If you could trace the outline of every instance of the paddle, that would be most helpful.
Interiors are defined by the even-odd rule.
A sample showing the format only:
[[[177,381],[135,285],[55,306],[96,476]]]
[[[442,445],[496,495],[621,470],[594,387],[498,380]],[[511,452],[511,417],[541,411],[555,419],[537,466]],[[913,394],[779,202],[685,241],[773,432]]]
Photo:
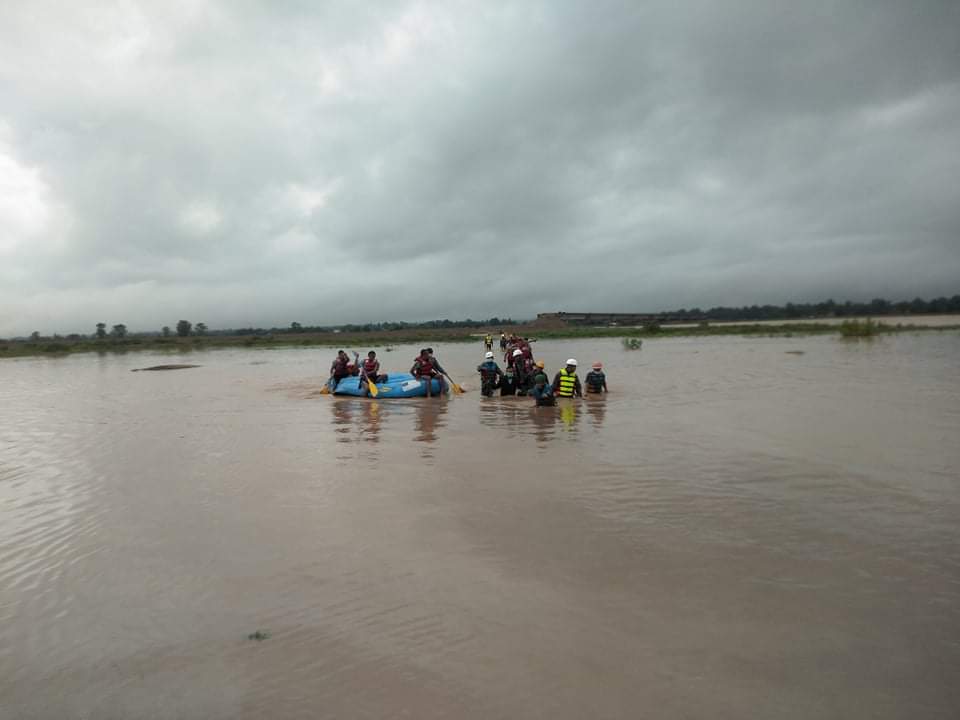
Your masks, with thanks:
[[[372,397],[377,397],[379,391],[378,390],[375,383],[367,376],[365,374],[365,377],[368,387],[369,392]]]
[[[330,382],[332,375],[324,384],[320,391],[320,394],[330,394],[331,392]]]
[[[444,372],[443,374],[450,382],[453,389],[455,393],[460,394],[465,392],[459,385],[452,380],[449,375]]]

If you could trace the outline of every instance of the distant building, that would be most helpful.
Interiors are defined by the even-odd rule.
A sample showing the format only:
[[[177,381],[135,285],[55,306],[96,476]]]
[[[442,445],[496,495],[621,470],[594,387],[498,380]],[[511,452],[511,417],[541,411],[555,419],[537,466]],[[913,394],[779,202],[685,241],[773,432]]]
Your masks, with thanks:
[[[566,325],[609,326],[625,326],[646,325],[651,323],[690,322],[698,319],[667,313],[600,313],[555,312],[551,313],[539,313],[537,317],[537,324],[544,327]]]

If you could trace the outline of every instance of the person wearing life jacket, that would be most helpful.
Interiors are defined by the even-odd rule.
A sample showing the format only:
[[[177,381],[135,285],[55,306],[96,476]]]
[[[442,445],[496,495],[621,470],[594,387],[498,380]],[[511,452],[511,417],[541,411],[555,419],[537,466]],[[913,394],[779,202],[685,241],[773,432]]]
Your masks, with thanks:
[[[445,394],[448,393],[449,389],[446,384],[445,381],[446,372],[439,362],[435,355],[432,347],[425,348],[429,356],[434,367],[439,374],[436,376],[441,388],[441,392]]]
[[[603,370],[602,362],[594,362],[592,369],[585,377],[585,382],[587,393],[604,393],[608,392],[606,382],[605,374]]]
[[[486,351],[492,351],[493,345],[493,338],[488,332],[484,338],[484,345]]]
[[[553,392],[557,397],[582,397],[582,391],[580,381],[576,374],[577,362],[574,358],[568,359],[564,368],[561,368],[555,376],[552,386]]]
[[[507,338],[504,332],[501,330],[500,337],[500,351],[506,351],[507,345]]]
[[[489,349],[486,353],[484,362],[477,366],[477,370],[480,374],[481,378],[481,391],[482,395],[489,397],[494,394],[494,390],[500,387],[500,381],[503,376],[503,373],[495,361],[493,352]]]
[[[347,353],[343,350],[339,350],[336,357],[331,365],[328,382],[333,389],[339,381],[350,374],[348,369],[349,359]]]
[[[367,357],[360,366],[362,376],[370,380],[375,383],[386,382],[386,375],[380,375],[380,364],[375,351],[370,350]]]
[[[369,390],[368,380],[375,385],[387,381],[387,375],[382,375],[379,373],[380,367],[375,351],[370,350],[367,357],[360,365],[361,386],[362,386],[366,395],[370,395]]]
[[[422,382],[426,382],[426,393],[427,397],[432,397],[432,382],[433,378],[441,378],[440,374],[435,366],[432,358],[427,348],[423,348],[415,359],[410,371],[413,376]],[[441,380],[441,389],[442,387],[442,378]]]
[[[430,358],[434,368],[441,374],[445,374],[446,371],[443,369],[435,355],[432,346],[425,349],[427,353]]]

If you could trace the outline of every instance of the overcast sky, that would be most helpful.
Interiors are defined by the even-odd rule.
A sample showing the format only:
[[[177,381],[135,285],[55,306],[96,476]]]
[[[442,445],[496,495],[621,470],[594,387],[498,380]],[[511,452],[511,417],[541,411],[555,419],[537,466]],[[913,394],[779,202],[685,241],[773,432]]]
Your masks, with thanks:
[[[496,316],[531,317],[541,311],[647,311],[697,306],[950,295],[960,292],[960,4],[954,0],[761,0],[373,2],[356,1],[82,2],[0,0],[0,334],[91,332],[98,321],[151,331],[185,318],[214,328]]]

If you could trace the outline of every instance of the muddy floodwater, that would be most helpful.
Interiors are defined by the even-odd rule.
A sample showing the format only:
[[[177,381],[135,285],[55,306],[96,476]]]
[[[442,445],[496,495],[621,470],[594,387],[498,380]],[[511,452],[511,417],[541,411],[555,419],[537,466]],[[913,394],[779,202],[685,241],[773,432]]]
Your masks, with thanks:
[[[662,339],[628,352],[616,340],[536,342],[551,375],[567,357],[605,361],[610,395],[536,410],[526,398],[481,399],[474,369],[483,356],[481,345],[437,345],[439,359],[467,393],[447,399],[376,401],[319,394],[334,350],[303,349],[27,358],[0,362],[0,719],[118,718],[550,718],[958,718],[960,707],[960,333],[946,330],[848,342],[835,337]],[[385,370],[408,371],[416,347],[378,348]],[[130,372],[161,364],[200,365],[166,372]]]

